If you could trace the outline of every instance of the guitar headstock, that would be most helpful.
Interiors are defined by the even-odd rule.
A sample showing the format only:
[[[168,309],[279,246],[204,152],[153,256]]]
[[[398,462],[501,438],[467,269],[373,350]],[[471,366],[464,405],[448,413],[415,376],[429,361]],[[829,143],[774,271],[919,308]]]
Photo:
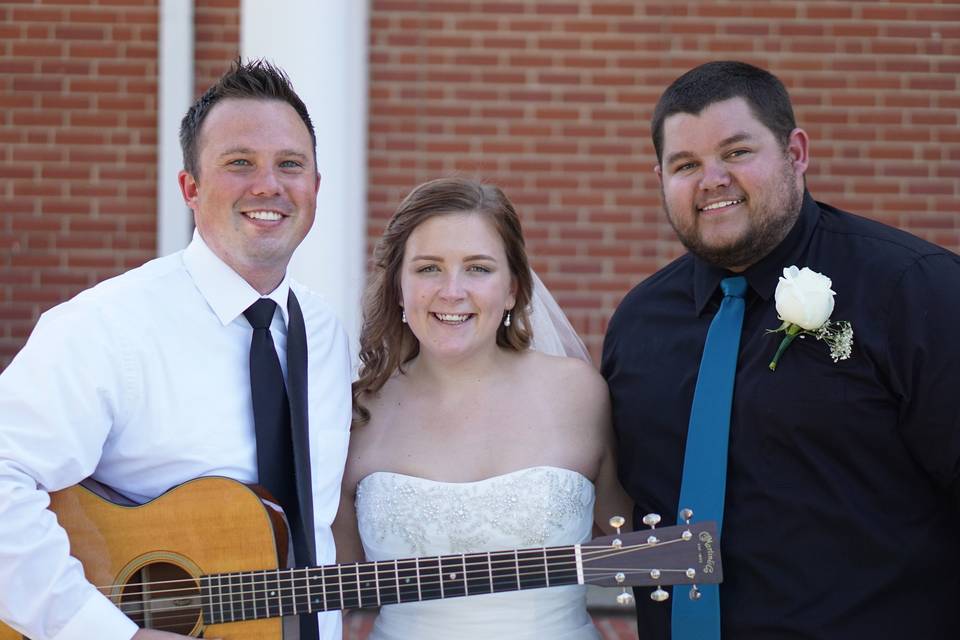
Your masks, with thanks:
[[[661,585],[693,585],[692,597],[697,598],[695,584],[721,583],[722,577],[719,543],[715,522],[708,521],[623,533],[594,539],[581,545],[582,563],[585,583],[608,587],[655,586],[656,590],[650,596],[659,602],[668,598],[667,592],[661,589]],[[643,520],[650,526],[659,522],[659,517],[651,513]],[[611,522],[617,528],[623,524],[623,518],[613,518]],[[617,601],[628,605],[632,598],[621,598]]]

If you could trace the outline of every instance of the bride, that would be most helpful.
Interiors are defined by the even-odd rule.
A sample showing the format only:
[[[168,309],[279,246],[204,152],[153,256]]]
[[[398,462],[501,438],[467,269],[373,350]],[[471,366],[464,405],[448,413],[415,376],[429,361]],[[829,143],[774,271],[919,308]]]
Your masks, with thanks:
[[[556,307],[552,323],[547,306],[531,303],[536,293],[515,209],[498,187],[459,178],[444,178],[420,185],[399,205],[376,249],[374,270],[365,296],[359,378],[353,385],[355,417],[340,508],[334,527],[339,561],[385,559],[572,544],[588,540],[595,525],[610,533],[609,516],[631,514],[630,505],[616,478],[607,389],[569,325],[567,351],[579,347],[583,359],[548,355],[539,349],[543,339],[557,340],[555,325],[567,322]],[[563,587],[383,606],[371,637],[380,640],[447,638],[517,638],[594,639],[599,637],[587,613],[583,586]],[[530,349],[533,324],[544,332]]]

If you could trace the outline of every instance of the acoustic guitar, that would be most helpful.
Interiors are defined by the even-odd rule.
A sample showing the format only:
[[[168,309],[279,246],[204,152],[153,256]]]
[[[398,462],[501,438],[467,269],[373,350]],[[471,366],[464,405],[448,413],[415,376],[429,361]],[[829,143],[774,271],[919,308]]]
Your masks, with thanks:
[[[81,561],[87,578],[140,626],[188,635],[220,637],[230,640],[282,640],[282,616],[577,584],[625,587],[618,600],[626,604],[633,600],[625,586],[656,586],[650,597],[663,601],[668,594],[660,585],[691,585],[693,597],[698,583],[716,583],[723,579],[714,523],[688,524],[604,537],[577,545],[486,552],[284,569],[287,533],[281,517],[254,488],[226,478],[212,477],[190,481],[141,506],[121,506],[78,486],[51,494],[51,507],[69,536],[72,554]],[[0,640],[19,640],[24,637],[0,622]]]

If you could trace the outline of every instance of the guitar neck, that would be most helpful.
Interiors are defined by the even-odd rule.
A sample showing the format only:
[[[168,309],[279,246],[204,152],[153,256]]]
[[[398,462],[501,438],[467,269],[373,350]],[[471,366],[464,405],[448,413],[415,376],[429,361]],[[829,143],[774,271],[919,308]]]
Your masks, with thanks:
[[[490,552],[332,565],[295,569],[286,569],[207,575],[200,580],[204,620],[209,624],[215,624],[333,610],[348,609],[575,584],[583,580],[578,577],[580,564],[577,546],[558,547]]]

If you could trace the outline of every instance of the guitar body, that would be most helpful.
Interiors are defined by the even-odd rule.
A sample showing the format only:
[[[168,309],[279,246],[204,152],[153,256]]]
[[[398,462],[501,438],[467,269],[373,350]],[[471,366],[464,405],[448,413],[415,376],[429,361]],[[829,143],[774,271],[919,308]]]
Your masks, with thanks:
[[[282,522],[250,487],[226,478],[201,478],[183,484],[141,506],[118,506],[81,487],[74,487],[51,494],[51,507],[70,538],[72,555],[79,559],[90,582],[98,586],[116,585],[105,594],[123,609],[126,598],[126,612],[141,625],[196,636],[219,637],[225,640],[281,640],[283,619],[277,618],[201,626],[199,597],[180,597],[181,608],[173,618],[169,613],[142,614],[146,619],[136,617],[146,606],[128,603],[132,596],[139,598],[140,584],[146,580],[139,572],[144,566],[150,579],[182,579],[188,576],[196,579],[205,574],[277,568],[282,555],[278,550],[278,539],[286,547],[286,532]],[[0,622],[0,640],[19,640],[24,637]],[[170,606],[168,599],[156,609]]]

